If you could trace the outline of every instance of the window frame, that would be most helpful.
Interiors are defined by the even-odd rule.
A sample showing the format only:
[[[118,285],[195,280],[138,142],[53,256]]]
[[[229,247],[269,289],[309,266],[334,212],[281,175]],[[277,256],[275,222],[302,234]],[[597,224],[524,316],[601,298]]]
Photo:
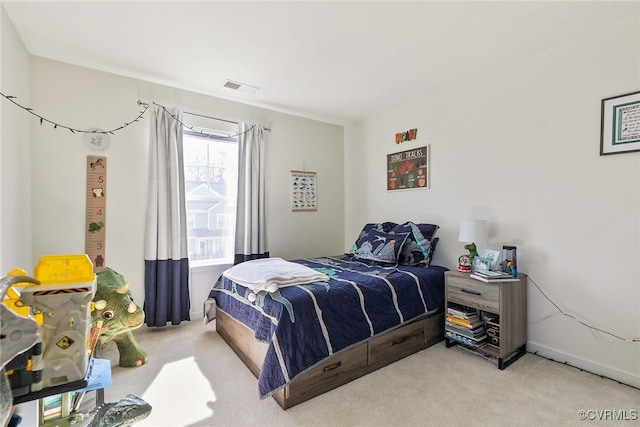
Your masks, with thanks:
[[[238,149],[238,137],[234,134],[226,131],[207,128],[201,128],[189,127],[183,126],[183,157],[187,143],[186,138],[199,139],[214,142],[234,144]],[[191,250],[188,250],[190,267],[200,269],[210,268],[222,265],[233,265],[233,253],[230,257],[224,258],[192,259],[191,254]],[[235,230],[235,214],[230,212],[216,214],[216,229],[230,229]],[[188,223],[195,224],[197,221],[195,217],[196,213],[192,211],[186,211]],[[196,245],[218,245],[217,238],[212,238],[210,242],[202,242],[196,237]],[[227,219],[224,227],[218,227],[220,220],[219,215],[224,215]],[[185,161],[184,165],[185,171],[185,190],[188,176],[187,171],[188,166]],[[188,232],[190,243],[190,248],[192,238],[190,230],[193,228],[188,226]],[[236,186],[237,184],[237,165],[236,167]],[[237,187],[235,193],[237,204]],[[185,193],[185,204],[188,196]],[[233,223],[230,227],[229,223],[230,219]],[[209,181],[205,182],[208,186]]]

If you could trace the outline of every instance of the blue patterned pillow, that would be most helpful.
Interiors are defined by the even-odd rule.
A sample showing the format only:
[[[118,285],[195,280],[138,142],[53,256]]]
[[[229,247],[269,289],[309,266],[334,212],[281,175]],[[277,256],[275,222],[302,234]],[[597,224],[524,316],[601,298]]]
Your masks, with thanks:
[[[357,259],[368,260],[387,263],[397,263],[399,254],[408,237],[408,233],[386,233],[372,228],[368,233],[358,239],[350,251]]]
[[[383,223],[367,223],[363,228],[358,237],[359,239],[367,235],[371,230],[375,230],[387,233],[391,232],[392,229],[398,225],[393,222],[385,222]]]
[[[398,257],[398,263],[404,265],[421,265],[419,264],[429,265],[432,257],[433,248],[431,242],[439,226],[432,224],[416,224],[410,221],[403,224],[398,225],[390,232],[398,234],[409,233],[408,237]]]
[[[427,266],[430,265],[431,261],[432,261],[439,238],[437,237],[436,237],[432,239],[430,243],[431,243],[428,260],[427,258],[426,263]]]

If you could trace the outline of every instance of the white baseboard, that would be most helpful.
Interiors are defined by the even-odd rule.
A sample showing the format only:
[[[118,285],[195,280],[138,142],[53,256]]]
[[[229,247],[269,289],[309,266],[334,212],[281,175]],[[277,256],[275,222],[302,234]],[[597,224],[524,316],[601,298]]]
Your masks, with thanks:
[[[640,377],[603,366],[570,354],[565,353],[533,342],[527,342],[526,346],[528,352],[536,353],[542,357],[562,363],[564,363],[597,375],[606,377],[624,384],[640,389]]]

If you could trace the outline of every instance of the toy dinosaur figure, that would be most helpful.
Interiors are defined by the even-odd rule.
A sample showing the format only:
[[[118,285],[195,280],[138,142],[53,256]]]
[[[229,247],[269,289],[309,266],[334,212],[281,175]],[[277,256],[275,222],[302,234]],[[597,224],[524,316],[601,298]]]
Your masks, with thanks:
[[[148,417],[152,409],[151,405],[144,400],[132,394],[128,394],[126,397],[115,403],[106,403],[97,408],[95,412],[91,414],[91,418],[86,427],[114,427],[127,426],[135,422],[139,421]]]
[[[110,341],[115,341],[120,355],[119,365],[125,367],[138,367],[149,361],[146,353],[137,343],[131,331],[140,327],[144,321],[144,311],[134,303],[129,288],[129,283],[125,281],[123,276],[110,268],[105,268],[96,274],[97,278],[96,292],[93,299],[94,309],[91,313],[94,326],[101,320],[102,326],[100,337],[101,344],[105,344]]]
[[[464,246],[464,248],[469,251],[469,252],[468,256],[471,262],[473,263],[474,258],[479,256],[475,243],[470,243]]]
[[[62,427],[66,426],[89,427],[124,427],[129,426],[148,417],[153,407],[143,399],[129,393],[126,397],[117,402],[103,403],[94,410],[88,413],[78,412],[73,412],[70,416],[58,419],[45,423],[45,425]]]

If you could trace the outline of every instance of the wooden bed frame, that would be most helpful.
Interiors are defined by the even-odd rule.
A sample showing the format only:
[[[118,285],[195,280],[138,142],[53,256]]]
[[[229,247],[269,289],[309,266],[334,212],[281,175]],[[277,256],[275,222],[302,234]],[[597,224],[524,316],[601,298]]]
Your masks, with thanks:
[[[349,382],[407,356],[437,343],[444,339],[444,313],[441,311],[434,314],[421,316],[395,329],[372,338],[354,347],[336,353],[315,367],[301,374],[285,387],[272,395],[284,410]],[[216,316],[216,330],[257,378],[268,348],[267,344],[256,340],[253,331],[218,308]]]

